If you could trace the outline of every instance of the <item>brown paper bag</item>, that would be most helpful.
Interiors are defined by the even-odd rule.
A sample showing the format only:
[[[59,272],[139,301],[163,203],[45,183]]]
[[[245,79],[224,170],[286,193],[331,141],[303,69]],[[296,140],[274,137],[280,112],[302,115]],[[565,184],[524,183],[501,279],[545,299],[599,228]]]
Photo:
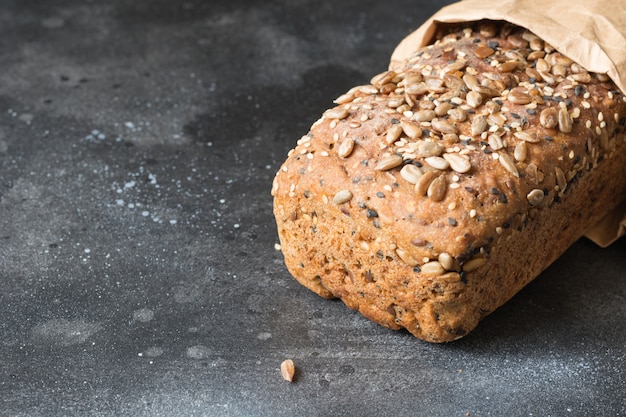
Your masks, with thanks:
[[[506,21],[528,29],[558,50],[590,71],[607,74],[625,94],[626,92],[626,5],[623,1],[607,0],[464,0],[445,7],[435,14],[418,29],[402,40],[393,52],[389,66],[391,70],[397,67],[417,49],[430,43],[435,35],[437,23],[453,23],[475,21],[485,19]],[[586,232],[586,236],[600,246],[606,247],[626,233],[626,202],[609,214],[595,227]]]

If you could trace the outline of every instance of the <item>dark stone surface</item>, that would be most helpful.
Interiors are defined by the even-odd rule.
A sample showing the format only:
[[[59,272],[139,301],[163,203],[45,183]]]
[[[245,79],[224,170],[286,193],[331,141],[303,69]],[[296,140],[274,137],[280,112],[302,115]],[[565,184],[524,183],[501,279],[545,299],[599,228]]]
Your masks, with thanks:
[[[336,301],[323,300],[297,284],[288,274],[274,245],[277,241],[269,192],[273,175],[291,147],[336,96],[384,69],[394,46],[445,2],[429,1],[173,1],[6,0],[0,18],[0,412],[1,416],[189,416],[401,415],[464,416],[626,415],[624,400],[626,345],[626,240],[604,250],[582,239],[548,270],[465,339],[449,345],[431,345],[373,324]],[[279,363],[290,356],[298,368],[295,384],[280,379]]]

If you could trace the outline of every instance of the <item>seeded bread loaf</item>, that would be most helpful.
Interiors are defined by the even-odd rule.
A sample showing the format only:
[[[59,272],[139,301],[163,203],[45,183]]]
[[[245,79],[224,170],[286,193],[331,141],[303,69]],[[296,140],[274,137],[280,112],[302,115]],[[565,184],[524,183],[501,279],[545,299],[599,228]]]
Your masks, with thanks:
[[[355,87],[335,100],[337,106],[328,110],[297,143],[276,176],[271,190],[281,246],[287,268],[300,283],[325,298],[336,297],[371,320],[393,329],[405,328],[416,337],[432,342],[445,342],[461,338],[544,270],[589,228],[626,196],[626,98],[605,75],[590,73],[526,30],[501,22],[482,21],[461,27],[443,26],[433,44],[417,51],[399,69],[374,76],[370,84]]]

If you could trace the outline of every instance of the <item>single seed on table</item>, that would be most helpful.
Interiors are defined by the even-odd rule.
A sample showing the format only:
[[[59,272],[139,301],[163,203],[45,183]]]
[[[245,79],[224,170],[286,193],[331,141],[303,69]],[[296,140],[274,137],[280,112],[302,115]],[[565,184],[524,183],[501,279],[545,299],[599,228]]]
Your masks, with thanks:
[[[553,107],[548,107],[543,110],[540,114],[540,121],[541,125],[547,128],[551,129],[556,127],[558,123],[558,111]]]
[[[289,382],[292,382],[295,374],[295,366],[293,360],[289,359],[285,360],[281,363],[280,368],[281,375],[283,379]]]
[[[419,167],[412,164],[408,164],[403,166],[400,172],[401,177],[411,184],[417,184],[420,178],[423,174]]]
[[[381,171],[386,171],[395,168],[403,163],[403,158],[399,155],[395,154],[382,159],[376,166],[374,170]]]
[[[447,189],[447,183],[445,175],[440,175],[431,182],[429,186],[427,191],[427,195],[432,201],[437,202],[442,201],[445,197]]]
[[[514,157],[517,161],[521,162],[525,161],[525,160],[527,156],[527,142],[523,141],[517,144],[514,150]]]
[[[559,130],[564,133],[568,133],[572,131],[573,125],[573,121],[571,116],[567,111],[566,109],[562,108],[560,108],[558,116],[558,120]]]
[[[403,130],[402,126],[398,124],[393,124],[388,130],[386,134],[386,140],[387,144],[391,144],[397,140],[400,136],[402,134]]]
[[[349,113],[348,109],[344,107],[338,107],[331,109],[327,110],[324,114],[325,117],[329,119],[342,119],[346,118]]]
[[[458,154],[459,153],[447,153],[443,154],[443,158],[448,162],[450,166],[455,172],[460,173],[468,173],[471,169],[471,164],[468,158]]]
[[[501,165],[510,173],[516,177],[519,177],[519,172],[512,158],[507,154],[501,154],[498,159]]]
[[[543,200],[545,196],[543,190],[539,189],[534,189],[527,194],[527,199],[531,206],[536,206],[540,204]]]
[[[429,157],[425,158],[425,162],[429,165],[434,168],[442,171],[448,169],[450,165],[448,161],[442,157],[436,156],[432,156],[434,157]]]
[[[351,138],[346,138],[341,144],[337,152],[338,156],[342,158],[347,158],[353,151],[355,145],[355,141]]]
[[[527,131],[518,131],[514,133],[515,137],[521,140],[532,143],[536,143],[540,141],[540,137],[539,139],[536,133],[530,133]]]
[[[333,203],[339,205],[349,201],[353,198],[353,195],[351,191],[347,190],[339,190],[341,191],[337,192],[333,198]]]
[[[483,116],[477,116],[472,120],[471,127],[471,132],[472,136],[476,136],[480,135],[485,131],[487,130],[488,126],[487,119]]]
[[[422,131],[421,127],[413,123],[406,121],[402,121],[400,125],[403,132],[411,139],[416,139],[422,136]]]
[[[439,173],[435,171],[427,171],[419,178],[415,186],[415,189],[418,195],[426,195],[430,186],[434,179],[438,177]]]
[[[504,143],[502,139],[499,135],[494,133],[495,134],[492,134],[488,135],[488,143],[491,149],[494,150],[499,150],[503,148],[504,147]]]

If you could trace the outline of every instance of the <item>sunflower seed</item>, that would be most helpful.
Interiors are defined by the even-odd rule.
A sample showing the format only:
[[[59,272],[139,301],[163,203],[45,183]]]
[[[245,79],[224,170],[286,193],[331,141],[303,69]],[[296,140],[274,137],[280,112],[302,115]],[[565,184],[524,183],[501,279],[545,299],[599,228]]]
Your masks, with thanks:
[[[511,157],[507,154],[500,154],[498,160],[503,167],[510,173],[516,177],[519,177],[519,172],[514,162]]]
[[[468,119],[467,118],[468,116],[467,111],[460,108],[455,108],[448,111],[448,114],[450,118],[450,120],[457,122],[463,122]]]
[[[556,127],[558,123],[558,111],[553,107],[548,107],[543,110],[540,115],[540,121],[541,125],[547,128],[551,129]]]
[[[514,136],[519,139],[528,142],[532,143],[536,143],[540,141],[536,134],[529,133],[528,131],[519,131],[514,133]]]
[[[412,164],[408,164],[403,166],[400,172],[401,177],[411,184],[417,184],[420,178],[423,174],[419,167]]]
[[[442,171],[447,169],[451,166],[450,165],[448,161],[442,157],[436,156],[432,156],[434,157],[429,157],[425,158],[425,162],[429,165],[434,168]]]
[[[462,78],[466,85],[468,89],[473,90],[480,85],[477,78],[473,75],[469,74],[465,74]]]
[[[371,95],[376,94],[378,93],[378,89],[375,86],[371,85],[364,85],[359,87],[359,91],[363,93],[364,94]]]
[[[445,175],[440,175],[431,182],[428,188],[427,193],[428,197],[433,201],[438,202],[444,199],[446,194],[447,187],[447,183]]]
[[[543,200],[545,196],[543,190],[539,189],[534,189],[527,194],[527,199],[531,205],[532,206],[536,206],[540,204]]]
[[[436,106],[434,110],[435,114],[439,117],[443,117],[444,116],[454,107],[451,103],[447,102],[443,102]]]
[[[404,263],[411,267],[415,267],[420,263],[412,257],[408,252],[398,247],[395,251],[398,256]]]
[[[341,95],[333,101],[335,102],[333,103],[340,104],[344,104],[350,102],[354,99],[354,93],[349,92]]]
[[[434,179],[438,177],[440,174],[436,171],[427,171],[419,178],[416,184],[415,189],[418,195],[426,195],[430,186]]]
[[[346,138],[341,144],[337,152],[338,156],[342,158],[347,158],[352,152],[354,148],[355,144],[355,143],[354,139],[350,138]]]
[[[370,83],[376,87],[380,88],[382,86],[389,83],[390,82],[396,77],[396,73],[393,71],[385,71],[375,76],[371,79]]]
[[[445,271],[445,270],[441,264],[437,261],[431,261],[424,264],[420,267],[422,274],[427,275],[442,275]]]
[[[507,97],[507,100],[512,103],[517,104],[524,105],[529,103],[533,100],[532,99],[530,95],[519,90],[515,89],[511,91]]]
[[[437,131],[441,133],[457,133],[458,130],[456,126],[440,118],[436,118],[431,121],[432,128]]]
[[[347,117],[349,113],[348,109],[344,107],[335,107],[335,108],[327,110],[324,114],[325,117],[329,119],[343,119]]]
[[[567,111],[566,109],[562,108],[560,108],[558,116],[558,120],[559,130],[564,133],[568,133],[572,131],[573,125],[573,121],[571,116]]]
[[[475,91],[471,91],[467,93],[466,97],[466,101],[469,106],[473,108],[476,108],[481,105],[483,100],[481,94]]]
[[[445,270],[449,270],[449,271],[454,269],[454,263],[455,265],[454,259],[450,254],[446,252],[442,252],[438,257],[438,261]]]
[[[415,152],[418,157],[427,158],[425,157],[440,156],[443,152],[444,148],[436,142],[428,141],[419,141]]]
[[[483,116],[477,116],[472,120],[471,127],[471,132],[472,136],[478,136],[482,134],[488,127],[487,119]]]
[[[339,205],[349,201],[353,198],[353,195],[351,191],[347,190],[339,190],[341,191],[337,192],[333,198],[333,203]]]
[[[443,158],[448,162],[450,166],[455,172],[463,174],[469,172],[471,169],[471,163],[469,159],[465,156],[463,156],[457,153],[447,153],[443,154]]]
[[[488,261],[485,257],[478,256],[480,257],[475,257],[463,263],[462,268],[465,272],[470,272],[477,269],[478,268],[483,265]]]
[[[527,156],[527,142],[523,141],[517,144],[514,150],[514,157],[517,161],[521,162],[525,161],[525,160]]]
[[[406,121],[402,121],[400,125],[402,130],[407,136],[408,137],[412,139],[416,139],[422,136],[422,131],[421,127],[413,123]]]
[[[386,139],[387,144],[391,144],[395,142],[401,135],[403,131],[403,128],[398,124],[394,124],[387,130],[385,141]]]
[[[426,109],[422,109],[424,110],[418,110],[418,111],[414,113],[413,118],[415,121],[422,122],[429,122],[435,118],[436,116],[435,112],[432,110]]]
[[[386,171],[395,168],[403,163],[403,158],[399,155],[395,154],[381,160],[374,169],[378,171]]]
[[[497,71],[501,73],[508,73],[512,72],[517,69],[517,62],[513,61],[508,61],[498,65],[496,68]]]
[[[488,143],[491,149],[494,150],[499,150],[503,148],[504,144],[502,139],[499,135],[495,134],[490,134],[488,137]]]

